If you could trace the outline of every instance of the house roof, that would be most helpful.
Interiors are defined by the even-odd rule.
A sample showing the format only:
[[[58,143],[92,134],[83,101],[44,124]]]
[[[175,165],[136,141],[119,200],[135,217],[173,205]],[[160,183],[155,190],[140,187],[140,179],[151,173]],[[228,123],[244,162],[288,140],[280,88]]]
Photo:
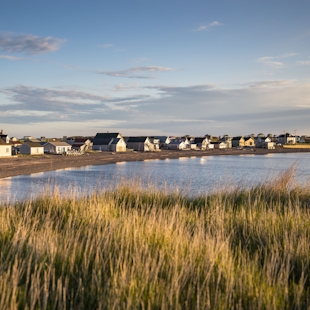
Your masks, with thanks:
[[[111,143],[112,144],[116,144],[122,139],[120,138],[114,138]]]
[[[178,140],[172,140],[172,142],[171,140],[169,144],[176,145],[178,145],[184,143],[184,141]]]
[[[251,139],[253,140],[255,140],[251,138],[253,137],[245,137],[244,140],[247,141]]]
[[[194,143],[201,143],[207,139],[206,137],[195,137],[194,139]]]
[[[79,138],[74,140],[75,142],[73,143],[84,143],[88,140],[90,139],[88,138]]]
[[[57,147],[58,146],[72,146],[66,142],[46,142],[48,143],[44,143],[44,145],[50,144]]]
[[[111,141],[114,138],[94,138],[92,142],[93,142],[93,145],[109,145]]]
[[[12,145],[10,143],[6,143],[3,139],[0,138],[0,145]]]
[[[98,139],[113,138],[117,138],[120,133],[97,133],[94,139]]]
[[[233,137],[232,140],[238,140],[238,141],[243,137],[241,136],[235,136],[237,137]]]
[[[154,139],[159,139],[160,143],[165,143],[168,137],[166,136],[154,136]]]
[[[39,142],[25,141],[24,144],[26,144],[30,147],[38,147],[36,148],[41,147],[43,148],[43,147]]]
[[[127,141],[127,143],[133,142],[140,143],[138,142],[145,143],[145,141],[149,138],[147,137],[129,137]]]

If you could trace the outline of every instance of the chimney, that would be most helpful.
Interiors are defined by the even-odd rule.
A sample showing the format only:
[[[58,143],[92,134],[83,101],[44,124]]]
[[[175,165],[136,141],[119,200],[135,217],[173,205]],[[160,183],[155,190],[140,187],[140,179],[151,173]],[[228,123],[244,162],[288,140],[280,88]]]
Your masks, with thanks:
[[[2,129],[1,128],[0,134],[3,135],[4,134],[4,130]]]

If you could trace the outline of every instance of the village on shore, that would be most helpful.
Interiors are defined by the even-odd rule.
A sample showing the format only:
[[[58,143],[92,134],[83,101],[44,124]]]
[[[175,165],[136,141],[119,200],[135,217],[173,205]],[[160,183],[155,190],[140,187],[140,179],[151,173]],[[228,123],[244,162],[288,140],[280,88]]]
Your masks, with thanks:
[[[310,136],[305,135],[299,136],[286,133],[279,135],[265,135],[261,133],[244,136],[239,136],[231,137],[227,135],[219,136],[214,136],[208,135],[197,137],[186,135],[181,137],[169,136],[123,136],[119,133],[112,133],[108,132],[102,133],[98,133],[94,136],[75,136],[59,138],[48,138],[44,137],[36,138],[29,136],[25,136],[21,139],[11,137],[2,130],[0,132],[0,157],[8,157],[20,154],[34,155],[47,154],[76,155],[81,155],[87,152],[110,152],[114,153],[125,152],[154,152],[164,150],[202,150],[225,149],[237,148],[238,149],[248,149],[259,148],[272,149],[284,147],[310,147]]]

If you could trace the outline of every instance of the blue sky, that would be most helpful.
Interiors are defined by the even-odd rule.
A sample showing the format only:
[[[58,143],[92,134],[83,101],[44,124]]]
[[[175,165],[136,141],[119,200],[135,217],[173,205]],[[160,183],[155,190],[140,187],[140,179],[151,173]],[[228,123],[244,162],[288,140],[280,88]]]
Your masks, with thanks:
[[[244,135],[253,133],[280,134],[284,131],[300,134],[310,134],[310,1],[232,1],[176,1],[172,0],[142,1],[86,1],[2,0],[0,14],[0,127],[11,136],[33,136],[94,135],[98,132],[111,131],[120,132],[124,135],[224,135]]]

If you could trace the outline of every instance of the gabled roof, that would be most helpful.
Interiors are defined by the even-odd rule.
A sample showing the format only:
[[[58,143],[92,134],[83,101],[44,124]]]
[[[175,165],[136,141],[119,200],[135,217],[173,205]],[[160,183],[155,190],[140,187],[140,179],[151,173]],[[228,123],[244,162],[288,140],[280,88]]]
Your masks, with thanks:
[[[26,144],[30,147],[38,147],[36,148],[41,147],[43,148],[43,146],[38,142],[34,142],[27,140],[29,141],[25,141],[24,144]]]
[[[114,138],[111,143],[112,144],[116,144],[122,139],[120,138]]]
[[[94,138],[93,141],[92,140],[94,146],[99,145],[109,145],[112,139],[113,141],[113,138]]]
[[[194,139],[194,143],[201,143],[207,139],[207,137],[195,137]]]
[[[181,140],[171,140],[169,144],[174,145],[178,145],[183,143],[184,145],[185,143],[185,142]]]
[[[147,137],[129,137],[127,141],[127,143],[134,143],[132,142],[137,143],[145,143],[145,141],[149,138]]]
[[[218,145],[224,143],[225,145],[225,142],[221,141],[218,141],[210,143],[212,144],[216,145],[214,144]]]
[[[72,146],[66,142],[46,142],[48,143],[44,143],[44,145],[49,144],[50,144],[57,147],[58,146]]]
[[[245,137],[244,140],[247,141],[250,139],[255,140],[251,137]]]
[[[242,138],[244,137],[241,136],[235,136],[237,137],[233,137],[232,140],[238,140],[238,141]]]
[[[99,139],[112,138],[116,138],[121,134],[119,133],[97,133],[94,139]]]
[[[75,142],[73,143],[84,143],[88,140],[91,140],[88,138],[79,138],[74,140]]]
[[[3,139],[0,138],[0,145],[12,145],[10,143],[6,143]]]
[[[154,139],[158,139],[160,142],[161,143],[165,143],[168,138],[167,136],[154,136]]]

